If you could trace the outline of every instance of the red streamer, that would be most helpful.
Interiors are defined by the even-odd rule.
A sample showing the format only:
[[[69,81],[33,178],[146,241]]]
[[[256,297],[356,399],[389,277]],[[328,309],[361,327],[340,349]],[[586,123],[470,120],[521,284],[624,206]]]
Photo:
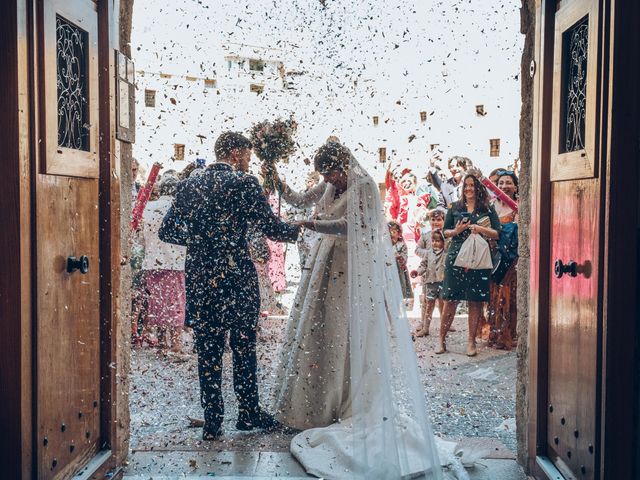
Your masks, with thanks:
[[[138,192],[136,203],[133,209],[131,225],[132,231],[136,231],[143,216],[143,213],[149,199],[161,167],[160,163],[154,163],[151,169],[147,180],[145,184]]]
[[[486,178],[482,178],[481,181],[484,185],[496,195],[498,199],[499,199],[517,213],[518,211],[518,204],[511,198],[501,190],[492,182]]]

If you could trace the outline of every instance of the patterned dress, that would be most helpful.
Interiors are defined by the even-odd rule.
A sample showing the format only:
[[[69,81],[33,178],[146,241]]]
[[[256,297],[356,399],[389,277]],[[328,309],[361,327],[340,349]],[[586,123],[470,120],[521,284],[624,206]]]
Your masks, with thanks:
[[[491,269],[471,270],[453,266],[462,245],[471,233],[466,229],[462,233],[452,238],[448,249],[446,262],[442,296],[443,300],[456,301],[470,301],[485,302],[490,300],[490,285]],[[501,225],[494,208],[490,207],[487,211],[481,212],[475,211],[469,216],[470,224],[477,224],[481,226],[488,227],[500,232]],[[452,230],[463,217],[463,212],[455,203],[447,212],[445,219],[444,230]]]

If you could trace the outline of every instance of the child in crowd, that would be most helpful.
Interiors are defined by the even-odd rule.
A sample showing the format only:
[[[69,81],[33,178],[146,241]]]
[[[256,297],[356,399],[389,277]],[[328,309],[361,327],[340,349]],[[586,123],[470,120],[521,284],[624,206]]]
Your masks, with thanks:
[[[422,258],[418,273],[422,278],[423,291],[421,300],[422,314],[422,327],[415,332],[416,337],[428,336],[433,312],[435,308],[436,302],[438,302],[438,307],[441,315],[443,310],[443,301],[441,297],[442,284],[444,280],[444,269],[446,256],[445,241],[442,230],[438,229],[430,233],[430,240],[426,253]]]
[[[399,274],[400,282],[404,300],[413,299],[413,294],[407,266],[408,256],[408,248],[403,238],[401,225],[394,221],[390,221],[388,224],[389,231],[394,251]]]

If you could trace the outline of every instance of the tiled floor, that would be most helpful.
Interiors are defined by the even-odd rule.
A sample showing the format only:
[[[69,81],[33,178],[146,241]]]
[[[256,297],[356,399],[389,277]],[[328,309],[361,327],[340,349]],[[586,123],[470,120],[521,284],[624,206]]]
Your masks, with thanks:
[[[277,478],[298,479],[310,478],[288,452],[231,452],[227,451],[213,452],[201,452],[173,451],[171,452],[135,452],[130,457],[125,476],[126,480],[137,480],[202,479],[208,478],[229,479],[238,479],[247,478],[264,480]],[[472,480],[525,480],[526,477],[514,460],[506,460],[486,459],[476,468],[468,472]]]

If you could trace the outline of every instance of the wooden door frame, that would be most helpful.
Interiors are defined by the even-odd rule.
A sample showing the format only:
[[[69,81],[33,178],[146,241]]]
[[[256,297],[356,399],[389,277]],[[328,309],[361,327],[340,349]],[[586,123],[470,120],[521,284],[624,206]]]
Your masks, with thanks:
[[[4,91],[0,95],[0,106],[3,112],[0,116],[0,147],[3,153],[0,157],[0,176],[3,180],[3,188],[0,197],[0,247],[5,256],[0,265],[0,290],[3,296],[0,301],[0,423],[3,427],[3,433],[0,437],[0,463],[7,478],[30,478],[32,473],[32,392],[31,377],[32,359],[31,342],[32,338],[31,309],[31,217],[30,124],[29,67],[27,7],[25,0],[10,0],[3,3],[3,13],[0,17],[0,41],[4,47],[0,51],[0,83]]]
[[[121,390],[129,385],[118,379],[123,367],[119,359],[119,352],[125,346],[120,344],[119,327],[125,319],[122,313],[120,293],[122,252],[120,212],[121,172],[118,152],[120,146],[115,136],[116,128],[116,80],[115,51],[119,46],[119,0],[98,1],[99,105],[100,131],[99,154],[99,208],[101,223],[99,239],[101,264],[100,305],[101,331],[101,429],[103,450],[110,450],[110,455],[96,471],[93,478],[102,478],[103,473],[110,472],[115,476],[121,474],[121,467],[128,453],[128,437],[120,434],[117,422],[122,421],[128,426],[128,393],[123,397]]]
[[[0,438],[0,460],[3,475],[9,478],[34,478],[37,472],[35,463],[37,443],[35,436],[35,324],[35,295],[33,290],[36,286],[33,240],[35,207],[34,187],[38,149],[37,98],[36,12],[39,0],[7,0],[3,5],[3,14],[0,20],[0,64],[0,78],[3,89],[0,101],[3,113],[0,117],[0,143],[3,153],[0,157],[0,176],[3,180],[3,190],[0,196],[0,246],[5,257],[0,264],[0,375],[0,422],[3,426],[3,434]],[[83,478],[103,478],[108,471],[115,479],[121,472],[121,466],[128,452],[127,437],[119,426],[120,421],[128,426],[126,383],[116,374],[125,372],[118,361],[123,344],[118,334],[126,317],[119,297],[121,278],[122,241],[120,215],[120,176],[118,152],[119,144],[115,138],[115,89],[114,50],[118,48],[119,0],[97,1],[99,49],[99,169],[100,266],[101,384],[101,450],[83,471]]]
[[[598,120],[600,127],[597,143],[600,159],[598,173],[601,180],[602,212],[601,296],[602,314],[601,357],[598,362],[602,367],[599,399],[600,411],[596,426],[599,432],[600,452],[596,465],[601,479],[616,478],[634,478],[635,436],[638,415],[635,411],[638,395],[634,367],[638,359],[635,344],[638,331],[636,324],[638,312],[637,297],[637,244],[623,239],[636,238],[635,231],[629,232],[630,224],[636,229],[638,219],[638,182],[640,150],[638,135],[640,131],[640,98],[633,80],[639,78],[640,40],[636,23],[640,15],[640,8],[636,2],[601,0],[601,32],[603,44],[599,70],[601,85]],[[537,478],[551,480],[553,472],[550,462],[545,463],[548,363],[548,330],[550,258],[550,190],[549,177],[551,134],[551,110],[553,86],[553,43],[556,0],[536,0],[536,25],[533,129],[530,250],[529,380],[528,469]]]

